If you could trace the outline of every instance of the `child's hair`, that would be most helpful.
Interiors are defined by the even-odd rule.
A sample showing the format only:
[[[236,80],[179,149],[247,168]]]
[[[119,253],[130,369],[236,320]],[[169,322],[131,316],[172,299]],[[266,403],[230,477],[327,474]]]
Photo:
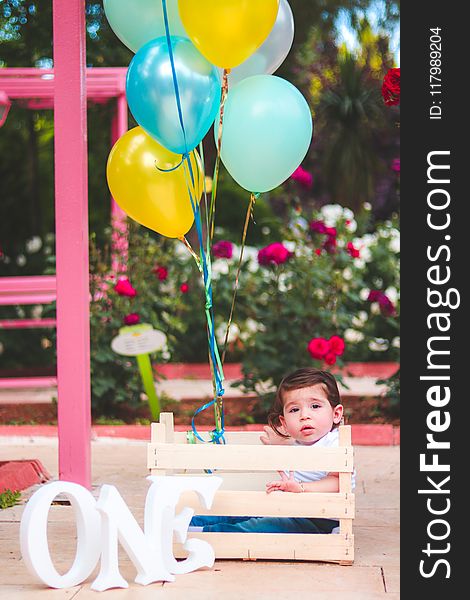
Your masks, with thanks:
[[[341,403],[340,396],[336,380],[331,373],[311,367],[299,369],[284,377],[279,384],[273,406],[268,418],[268,425],[279,435],[286,438],[291,437],[280,432],[278,428],[281,424],[279,417],[283,415],[284,400],[283,396],[284,392],[299,389],[316,385],[320,383],[324,385],[330,405],[334,408]],[[339,424],[333,424],[333,430]]]

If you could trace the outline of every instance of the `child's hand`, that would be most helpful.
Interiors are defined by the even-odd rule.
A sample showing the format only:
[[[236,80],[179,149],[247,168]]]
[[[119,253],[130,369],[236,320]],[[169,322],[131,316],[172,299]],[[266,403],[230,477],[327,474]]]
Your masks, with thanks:
[[[293,471],[289,471],[289,478],[283,471],[279,471],[280,477],[281,475],[281,480],[270,482],[266,484],[266,492],[269,493],[276,491],[290,492],[299,493],[303,491],[302,487],[298,482],[294,480],[294,475]]]
[[[285,438],[277,434],[272,428],[268,426],[264,426],[263,429],[264,433],[260,435],[260,440],[263,444],[268,445],[284,445],[292,443],[290,438]],[[280,427],[280,431],[283,433],[286,433],[284,428]]]

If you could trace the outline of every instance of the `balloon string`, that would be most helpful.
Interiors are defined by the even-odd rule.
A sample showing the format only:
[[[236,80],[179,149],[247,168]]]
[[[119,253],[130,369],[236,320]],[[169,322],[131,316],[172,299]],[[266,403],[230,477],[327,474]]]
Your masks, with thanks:
[[[203,270],[200,259],[197,255],[188,241],[185,236],[181,236],[183,237],[178,238],[184,245],[188,250],[194,259],[197,265],[200,272]]]
[[[246,240],[247,233],[250,217],[253,219],[253,211],[256,200],[260,197],[260,193],[251,193],[249,203],[247,209],[241,243],[241,246],[238,264],[231,306],[230,313],[227,325],[223,347],[222,360],[222,365],[224,364],[229,334],[233,316],[235,304],[239,283],[239,279]]]
[[[202,267],[206,300],[205,307],[208,335],[209,349],[215,380],[216,397],[209,403],[197,410],[194,415],[192,421],[193,432],[200,441],[205,442],[197,433],[194,422],[195,416],[209,406],[215,403],[221,412],[216,424],[216,428],[212,433],[210,441],[216,443],[224,442],[224,424],[222,398],[224,391],[222,384],[224,377],[215,337],[214,318],[212,304],[212,290],[210,260],[210,255],[206,258],[203,241],[199,204],[193,197],[191,189],[196,192],[195,179],[191,162],[189,156],[182,112],[181,103],[173,54],[167,11],[166,0],[162,0],[162,6],[164,18],[166,36],[179,119],[184,138],[185,150],[183,157],[183,167],[186,178],[186,166],[189,171],[192,187],[187,180],[188,192],[196,224]]]
[[[213,179],[213,183],[211,193],[211,201],[209,215],[210,228],[209,233],[210,240],[212,241],[214,232],[215,220],[216,197],[220,165],[223,123],[224,112],[226,99],[228,92],[228,75],[231,69],[224,69],[222,83],[222,89],[219,113],[219,123],[217,145],[217,153],[214,170]]]

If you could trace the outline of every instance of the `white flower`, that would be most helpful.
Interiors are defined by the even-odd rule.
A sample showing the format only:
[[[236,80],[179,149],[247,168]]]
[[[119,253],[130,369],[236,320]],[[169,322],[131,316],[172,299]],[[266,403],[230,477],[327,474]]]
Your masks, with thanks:
[[[162,358],[165,360],[169,360],[171,357],[171,355],[167,348],[162,351]]]
[[[337,204],[330,204],[322,207],[320,211],[323,217],[325,224],[329,227],[334,227],[336,224],[339,218],[341,218],[343,214],[343,207]]]
[[[353,343],[357,343],[363,340],[365,335],[361,332],[354,329],[346,329],[344,333],[344,337],[346,341]]]
[[[43,312],[43,306],[41,305],[35,305],[32,309],[31,314],[33,318],[38,319],[40,318]]]
[[[368,345],[370,350],[380,352],[388,350],[389,344],[388,340],[381,338],[374,338],[374,339],[370,341]]]
[[[38,236],[33,236],[33,237],[27,240],[26,243],[26,251],[30,254],[36,253],[37,252],[41,249],[42,245],[42,241],[40,237]]]
[[[283,241],[282,244],[286,247],[289,252],[295,252],[296,247],[296,243],[292,241]]]
[[[303,231],[307,231],[309,227],[308,221],[305,218],[301,217],[296,217],[291,221],[289,225],[289,229],[295,233],[299,231],[297,230]]]
[[[371,305],[371,313],[375,315],[377,315],[381,314],[381,310],[380,305],[378,302],[372,302]]]
[[[224,275],[228,274],[229,270],[229,267],[226,260],[217,260],[212,263],[212,275],[214,279],[218,279],[219,275]]]
[[[231,324],[227,341],[229,343],[236,341],[240,334],[240,329],[236,323],[232,322]],[[217,340],[220,345],[224,344],[226,333],[227,327],[227,323],[222,323],[216,330],[216,334]]]
[[[396,348],[400,348],[400,337],[396,336],[398,337],[394,337],[392,341],[392,346]]]
[[[23,267],[26,263],[27,261],[25,255],[21,254],[17,256],[16,261],[17,265],[21,267]]]
[[[353,220],[354,218],[354,214],[352,210],[346,207],[344,208],[343,209],[343,215],[346,220]]]
[[[356,327],[360,328],[365,324],[368,319],[368,313],[365,311],[360,311],[357,316],[352,317],[352,324]]]
[[[261,231],[263,235],[269,235],[271,231],[271,229],[269,227],[265,226],[261,228]]]
[[[389,245],[390,250],[395,253],[399,253],[400,251],[400,237],[399,235],[397,236],[392,236]]]
[[[385,293],[388,297],[394,304],[397,302],[398,298],[398,293],[396,288],[392,286],[389,286],[385,291]]]
[[[353,219],[348,219],[348,223],[346,224],[346,228],[351,232],[355,232],[357,229],[357,222]]]
[[[370,211],[372,209],[372,205],[368,202],[364,202],[363,204],[363,208],[368,211]]]
[[[353,275],[352,270],[348,267],[343,270],[343,275],[344,279],[348,281],[352,279]]]
[[[369,295],[370,290],[367,288],[363,288],[359,293],[361,300],[366,301]]]

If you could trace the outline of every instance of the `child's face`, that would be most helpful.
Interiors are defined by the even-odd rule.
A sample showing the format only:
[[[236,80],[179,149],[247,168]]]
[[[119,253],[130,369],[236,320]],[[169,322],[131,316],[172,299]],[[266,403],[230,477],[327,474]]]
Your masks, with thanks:
[[[283,393],[284,405],[283,414],[280,418],[281,423],[292,438],[306,445],[313,444],[324,436],[331,430],[334,423],[340,423],[343,412],[343,405],[338,405],[334,408],[330,405],[325,387],[322,383],[312,386],[288,391]]]

